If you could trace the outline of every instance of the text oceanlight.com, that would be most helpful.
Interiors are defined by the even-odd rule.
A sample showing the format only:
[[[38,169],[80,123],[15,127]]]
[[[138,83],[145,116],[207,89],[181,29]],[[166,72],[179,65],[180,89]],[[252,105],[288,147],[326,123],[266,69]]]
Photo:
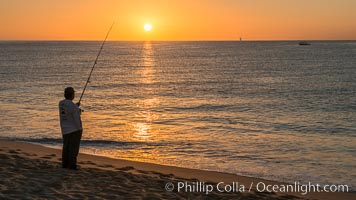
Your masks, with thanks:
[[[294,182],[294,184],[267,184],[263,182],[253,183],[246,185],[236,182],[229,183],[221,182],[215,184],[202,182],[182,182],[170,183],[172,182],[165,184],[165,189],[170,192],[174,191],[181,192],[192,192],[203,193],[208,194],[212,192],[228,193],[245,192],[257,191],[258,192],[279,192],[284,193],[289,192],[296,193],[300,193],[304,195],[311,192],[348,192],[349,190],[348,185],[328,185],[312,184],[311,182],[304,184],[298,182]]]

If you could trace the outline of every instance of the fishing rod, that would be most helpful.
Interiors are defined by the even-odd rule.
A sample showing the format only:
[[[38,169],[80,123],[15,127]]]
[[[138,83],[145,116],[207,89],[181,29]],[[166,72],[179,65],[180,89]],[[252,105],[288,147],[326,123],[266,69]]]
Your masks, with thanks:
[[[110,32],[111,32],[112,27],[114,26],[115,22],[113,22],[108,32],[107,33],[105,38],[103,42],[102,43],[101,47],[96,58],[92,67],[88,78],[85,85],[82,93],[79,100],[78,105],[80,105],[80,103],[84,94],[85,91],[90,79],[95,66],[96,66],[97,62],[98,59],[100,55],[106,41]]]

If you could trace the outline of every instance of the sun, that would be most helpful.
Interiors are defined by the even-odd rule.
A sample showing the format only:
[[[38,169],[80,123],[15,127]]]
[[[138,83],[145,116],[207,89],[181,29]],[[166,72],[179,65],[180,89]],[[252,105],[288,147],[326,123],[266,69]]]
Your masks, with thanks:
[[[152,25],[147,23],[147,24],[144,25],[144,29],[146,32],[151,31],[152,27]]]

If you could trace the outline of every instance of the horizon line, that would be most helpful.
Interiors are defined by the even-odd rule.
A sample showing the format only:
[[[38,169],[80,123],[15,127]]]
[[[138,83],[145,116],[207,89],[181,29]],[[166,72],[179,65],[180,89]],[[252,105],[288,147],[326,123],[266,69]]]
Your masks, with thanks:
[[[356,41],[356,39],[282,39],[278,40],[274,39],[264,39],[258,40],[260,39],[253,40],[255,39],[247,40],[249,39],[243,40],[236,39],[234,40],[109,40],[109,39],[106,41],[111,42],[271,42],[276,41],[274,42],[293,41]],[[0,39],[1,42],[14,42],[18,41],[19,42],[23,41],[24,42],[31,41],[35,41],[52,42],[50,41],[57,42],[62,42],[60,41],[67,42],[73,41],[84,42],[93,42],[102,41],[104,40],[96,39]]]

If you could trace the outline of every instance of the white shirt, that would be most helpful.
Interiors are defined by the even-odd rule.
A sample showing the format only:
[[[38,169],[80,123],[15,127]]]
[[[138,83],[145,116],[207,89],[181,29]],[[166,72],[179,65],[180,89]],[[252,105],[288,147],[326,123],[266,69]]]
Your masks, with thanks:
[[[80,130],[82,130],[82,125],[81,118],[80,114],[81,114],[80,110],[77,105],[72,102],[72,100],[66,99],[65,99],[59,102],[59,111],[60,121],[61,131],[63,135],[71,133]]]

